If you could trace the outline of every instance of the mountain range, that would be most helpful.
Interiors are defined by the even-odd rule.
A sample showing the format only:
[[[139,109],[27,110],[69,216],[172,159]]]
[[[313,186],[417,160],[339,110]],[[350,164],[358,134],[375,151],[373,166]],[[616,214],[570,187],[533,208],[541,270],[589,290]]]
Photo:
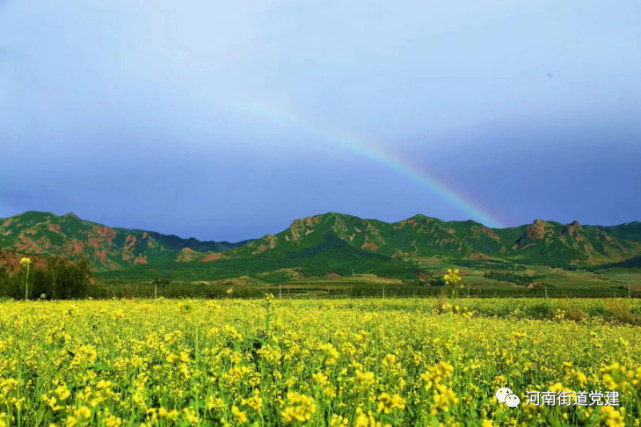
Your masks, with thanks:
[[[139,264],[146,264],[151,260],[172,260],[182,253],[200,253],[201,257],[207,254],[218,253],[230,250],[246,242],[237,243],[201,241],[194,238],[184,239],[174,235],[166,235],[151,231],[110,227],[89,221],[82,220],[72,213],[60,216],[44,212],[29,211],[12,217],[0,219],[0,247],[10,251],[33,255],[52,255],[74,260],[86,255],[97,270],[112,270]]]
[[[59,217],[51,213],[30,211],[8,218],[0,218],[0,245],[6,258],[9,253],[63,257],[72,261],[82,256],[87,257],[98,271],[108,271],[149,264],[188,263],[210,263],[235,260],[235,265],[244,260],[290,260],[282,265],[293,267],[304,259],[322,257],[331,263],[332,251],[355,261],[366,260],[372,264],[388,260],[439,256],[458,259],[483,260],[499,259],[525,263],[591,265],[625,262],[641,255],[641,221],[612,226],[597,226],[581,225],[576,221],[566,225],[551,221],[535,220],[532,224],[500,229],[487,227],[474,221],[444,221],[421,214],[395,223],[360,218],[346,214],[330,213],[295,220],[288,229],[256,239],[235,243],[198,240],[194,238],[184,239],[174,235],[167,235],[151,231],[111,227],[81,219],[71,213]]]

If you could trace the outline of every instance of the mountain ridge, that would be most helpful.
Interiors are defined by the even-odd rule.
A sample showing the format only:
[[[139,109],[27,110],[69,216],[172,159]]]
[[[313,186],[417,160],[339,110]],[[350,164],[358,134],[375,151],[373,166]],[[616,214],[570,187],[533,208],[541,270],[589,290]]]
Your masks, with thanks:
[[[591,265],[620,262],[641,254],[641,222],[635,221],[614,226],[582,225],[577,221],[567,224],[539,219],[518,227],[490,228],[473,220],[457,221],[446,221],[420,214],[395,222],[367,219],[335,212],[295,219],[287,229],[255,239],[235,243],[198,240],[192,237],[186,239],[149,230],[112,227],[82,219],[70,212],[60,217],[48,212],[28,211],[11,217],[0,219],[0,248],[26,254],[59,256],[74,260],[86,255],[97,270],[114,270],[152,262],[215,262],[232,258],[249,258],[259,255],[273,258],[286,257],[313,247],[322,247],[328,236],[333,236],[360,250],[401,259],[425,256],[444,255],[451,258],[496,259],[538,263],[555,262]]]
[[[221,252],[232,249],[235,245],[209,241],[200,241],[194,238],[184,239],[174,235],[166,235],[151,231],[115,227],[111,228],[105,225],[82,219],[72,213],[58,216],[48,212],[28,211],[11,217],[0,219],[0,247],[6,249],[26,254],[59,256],[74,260],[85,255],[97,270],[112,270],[149,262],[150,258],[167,260],[184,248],[189,248],[203,252]]]
[[[268,252],[286,252],[301,247],[318,243],[318,237],[329,231],[335,233],[342,239],[359,248],[398,257],[445,255],[476,259],[499,258],[517,261],[562,261],[571,264],[595,264],[624,260],[637,254],[641,249],[638,242],[641,235],[641,223],[636,222],[615,226],[582,226],[576,221],[565,225],[558,222],[536,219],[530,224],[514,227],[493,229],[475,221],[445,221],[419,214],[404,220],[391,223],[330,212],[326,214],[294,220],[288,229],[275,234],[269,234],[230,251],[229,256],[250,256]]]

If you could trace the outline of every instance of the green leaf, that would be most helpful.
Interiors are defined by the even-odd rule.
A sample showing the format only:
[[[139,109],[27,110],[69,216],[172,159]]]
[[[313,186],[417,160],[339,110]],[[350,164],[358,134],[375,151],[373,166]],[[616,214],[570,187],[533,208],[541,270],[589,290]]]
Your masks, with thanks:
[[[109,366],[104,363],[97,363],[93,365],[93,368],[97,371],[110,371],[112,370]]]

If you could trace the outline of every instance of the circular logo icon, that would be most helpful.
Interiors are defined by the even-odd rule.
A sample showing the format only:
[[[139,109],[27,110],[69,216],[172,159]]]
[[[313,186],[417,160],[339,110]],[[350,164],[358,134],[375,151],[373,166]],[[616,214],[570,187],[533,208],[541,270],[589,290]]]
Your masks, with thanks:
[[[517,408],[520,403],[520,399],[517,395],[513,394],[511,394],[505,398],[505,403],[508,407],[513,408]]]
[[[506,403],[506,398],[510,395],[512,395],[512,390],[506,387],[504,387],[499,389],[496,393],[496,397],[499,403]]]

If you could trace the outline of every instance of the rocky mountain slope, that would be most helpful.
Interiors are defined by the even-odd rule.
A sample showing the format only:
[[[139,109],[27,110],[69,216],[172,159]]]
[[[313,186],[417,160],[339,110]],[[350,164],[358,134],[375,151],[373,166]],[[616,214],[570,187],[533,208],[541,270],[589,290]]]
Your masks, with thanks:
[[[203,242],[193,238],[183,239],[174,235],[166,235],[154,232],[121,228],[111,228],[104,225],[84,220],[71,213],[61,216],[57,216],[50,213],[29,211],[13,217],[0,219],[0,247],[10,251],[23,253],[61,256],[71,260],[84,256],[88,257],[97,270],[111,270],[139,264],[146,264],[151,260],[174,260],[184,251],[200,252],[195,258],[202,259],[207,257],[203,253],[218,253],[232,249],[235,245],[227,242]]]
[[[331,213],[293,221],[288,229],[274,235],[268,235],[228,252],[228,256],[250,256],[264,253],[279,254],[298,250],[305,247],[316,245],[328,234],[332,234],[354,246],[372,252],[400,257],[444,255],[452,258],[485,259],[495,258],[544,263],[551,261],[572,264],[594,264],[624,260],[640,253],[641,223],[636,222],[612,227],[582,226],[577,222],[565,225],[556,222],[537,220],[531,224],[513,228],[491,229],[473,221],[446,221],[420,215],[395,223],[387,223],[376,220],[368,220],[348,215]]]
[[[51,257],[39,255],[25,254],[15,252],[0,248],[0,269],[5,269],[12,273],[22,268],[20,262],[23,257],[29,257],[33,267],[42,268],[46,267]]]
[[[478,260],[503,259],[522,262],[591,265],[620,262],[641,254],[641,223],[637,222],[608,227],[600,226],[583,226],[576,222],[565,225],[556,222],[537,220],[529,225],[494,230],[474,221],[445,221],[421,215],[394,223],[365,219],[343,214],[331,213],[295,220],[287,230],[254,240],[237,243],[202,241],[148,231],[109,227],[80,219],[73,214],[58,216],[48,213],[31,211],[9,218],[0,219],[0,247],[7,251],[38,255],[60,256],[73,260],[85,255],[98,270],[114,270],[139,264],[156,263],[214,262],[235,259],[247,259],[258,256],[266,260],[296,256],[315,257],[327,241],[339,242],[364,252],[396,258],[421,257],[440,255],[446,257]]]

